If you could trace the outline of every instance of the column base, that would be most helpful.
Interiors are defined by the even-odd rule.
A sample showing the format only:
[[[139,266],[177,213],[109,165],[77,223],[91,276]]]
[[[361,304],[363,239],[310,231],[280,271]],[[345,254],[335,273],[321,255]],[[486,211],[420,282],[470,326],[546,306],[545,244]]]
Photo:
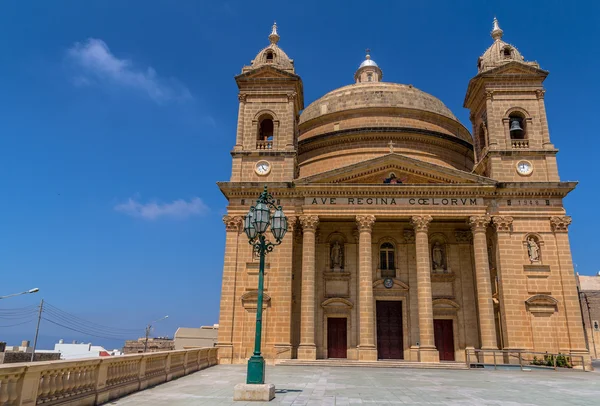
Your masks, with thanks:
[[[370,347],[363,347],[359,346],[357,347],[358,351],[358,359],[361,361],[377,361],[377,350],[374,346]]]
[[[316,346],[314,345],[303,345],[301,344],[298,348],[298,355],[297,359],[302,360],[316,360]]]
[[[414,362],[418,362],[419,360],[419,346],[414,345],[410,347],[409,352],[410,356],[409,360]]]
[[[419,362],[439,363],[439,354],[438,350],[434,347],[422,347],[422,345],[419,349]]]

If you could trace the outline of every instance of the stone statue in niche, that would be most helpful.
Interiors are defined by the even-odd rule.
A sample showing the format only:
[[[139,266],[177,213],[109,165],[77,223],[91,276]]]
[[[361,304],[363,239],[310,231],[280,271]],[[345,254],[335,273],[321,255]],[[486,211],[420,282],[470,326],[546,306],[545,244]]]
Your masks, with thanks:
[[[532,236],[528,239],[527,246],[528,250],[529,258],[531,262],[538,262],[540,259],[539,254],[540,256],[540,250],[539,245]]]
[[[344,254],[343,249],[343,245],[339,241],[335,241],[331,246],[330,261],[331,259],[331,269],[335,271],[341,271],[343,268],[343,256]]]
[[[445,270],[444,257],[444,248],[439,242],[435,242],[432,249],[432,257],[433,267],[434,271],[441,271]]]

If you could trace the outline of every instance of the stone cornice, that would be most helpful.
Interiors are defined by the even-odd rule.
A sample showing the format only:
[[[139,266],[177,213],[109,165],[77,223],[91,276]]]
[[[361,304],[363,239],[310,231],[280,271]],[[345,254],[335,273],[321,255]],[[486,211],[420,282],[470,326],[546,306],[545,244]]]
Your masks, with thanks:
[[[420,129],[409,127],[361,127],[329,132],[305,139],[298,140],[299,154],[305,153],[315,149],[339,144],[341,137],[352,135],[357,142],[371,141],[381,139],[389,141],[390,136],[389,133],[406,134],[414,134],[414,140],[423,143],[435,143],[447,147],[449,142],[459,145],[472,151],[474,146],[466,141],[454,136],[431,130]],[[424,135],[431,136],[426,138],[422,137]],[[410,140],[410,136],[405,138]],[[357,133],[360,136],[356,137]]]
[[[404,184],[400,185],[372,184],[296,184],[292,182],[268,182],[269,190],[276,199],[299,199],[316,195],[321,196],[341,197],[348,196],[383,197],[387,196],[396,197],[454,197],[458,195],[465,197],[480,197],[488,199],[501,198],[563,198],[575,188],[576,182],[555,182],[503,183],[496,185],[466,184]],[[263,190],[265,182],[218,182],[217,184],[226,198],[255,199]]]

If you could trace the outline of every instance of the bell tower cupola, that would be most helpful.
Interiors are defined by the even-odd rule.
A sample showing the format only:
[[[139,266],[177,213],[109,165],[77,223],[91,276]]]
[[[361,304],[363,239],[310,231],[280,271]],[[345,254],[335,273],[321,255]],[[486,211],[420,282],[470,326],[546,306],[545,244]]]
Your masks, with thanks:
[[[515,46],[503,40],[504,31],[500,27],[498,20],[494,17],[491,35],[493,41],[491,45],[477,60],[477,75],[473,77],[469,83],[463,106],[469,109],[473,132],[475,155],[475,173],[505,182],[538,182],[559,181],[556,159],[557,151],[550,141],[544,98],[545,91],[543,83],[548,74],[536,61],[527,61]]]
[[[378,82],[382,81],[383,76],[382,71],[379,67],[376,62],[372,60],[370,55],[370,51],[371,50],[367,49],[365,59],[360,65],[354,76],[355,83]]]
[[[233,160],[231,181],[272,182],[291,182],[296,172],[296,162],[299,112],[304,108],[303,99],[303,87],[301,79],[295,72],[294,61],[279,46],[280,36],[275,22],[268,37],[270,43],[259,52],[249,65],[242,68],[242,73],[235,78],[239,91],[239,104],[236,141],[232,154]]]

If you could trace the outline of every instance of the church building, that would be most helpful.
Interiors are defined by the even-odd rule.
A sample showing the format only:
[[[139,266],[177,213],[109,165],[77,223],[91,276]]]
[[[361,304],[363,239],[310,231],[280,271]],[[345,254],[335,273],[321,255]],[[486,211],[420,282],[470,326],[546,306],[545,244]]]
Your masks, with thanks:
[[[467,86],[463,105],[470,111],[471,129],[466,128],[439,99],[410,85],[385,82],[383,71],[369,55],[358,67],[351,84],[332,91],[305,107],[302,78],[296,73],[293,60],[278,46],[280,37],[274,24],[267,46],[235,78],[240,92],[236,134],[233,141],[231,179],[217,184],[228,201],[225,223],[226,237],[218,339],[220,363],[245,363],[252,354],[254,342],[259,262],[243,231],[243,219],[266,185],[289,219],[288,231],[281,244],[266,256],[262,350],[267,362],[289,359],[309,360],[334,358],[367,361],[401,359],[419,362],[465,361],[465,350],[521,350],[589,356],[585,340],[568,235],[570,221],[562,202],[577,183],[560,181],[557,165],[557,149],[551,142],[544,100],[544,81],[548,74],[537,62],[525,60],[517,48],[503,40],[503,32],[494,19],[491,46],[478,58],[474,75]]]

